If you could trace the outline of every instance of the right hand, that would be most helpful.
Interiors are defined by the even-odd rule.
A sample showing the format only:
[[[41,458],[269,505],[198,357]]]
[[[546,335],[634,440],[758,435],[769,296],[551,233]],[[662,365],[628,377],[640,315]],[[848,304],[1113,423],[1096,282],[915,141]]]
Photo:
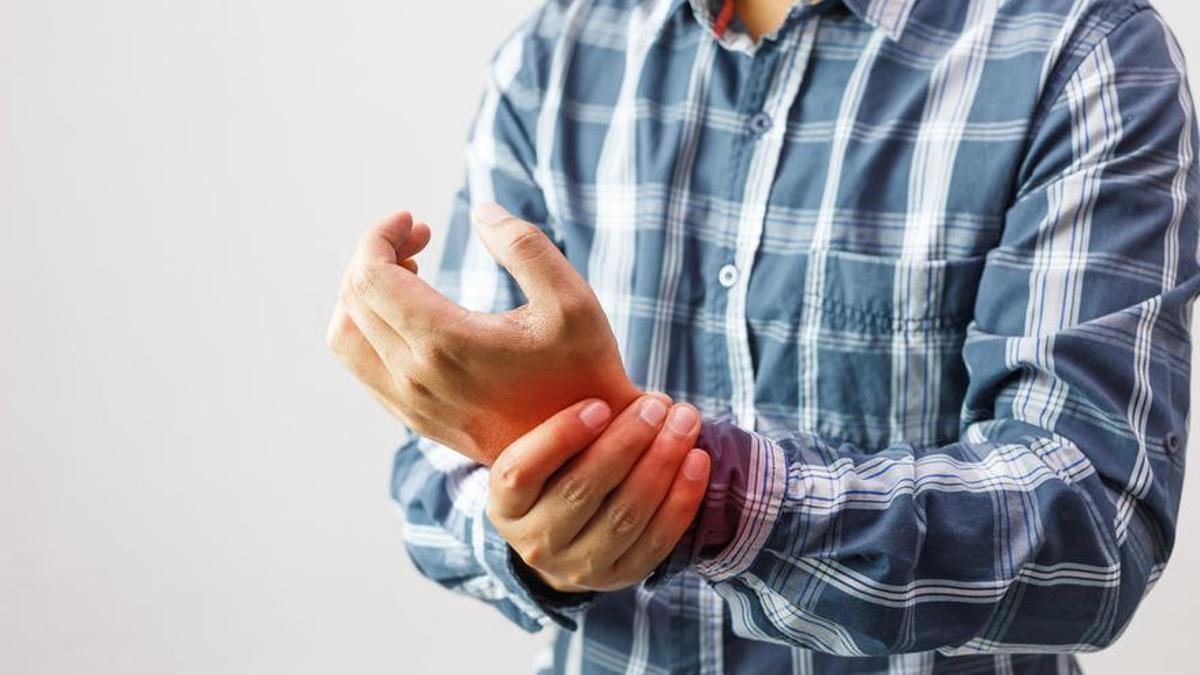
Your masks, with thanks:
[[[606,402],[588,399],[559,412],[505,448],[491,470],[487,514],[499,532],[527,565],[536,571],[549,586],[563,592],[621,589],[642,582],[671,552],[690,525],[706,493],[710,469],[708,453],[694,447],[702,425],[696,409],[685,403],[668,407],[670,400],[659,393],[641,396],[609,423],[611,412]]]
[[[401,214],[368,231],[344,278],[341,295],[327,338],[330,348],[394,415],[420,435],[440,442],[481,463],[490,465],[503,448],[562,408],[588,397],[597,397],[622,410],[641,393],[626,374],[612,330],[592,289],[540,229],[509,214],[497,205],[487,205],[475,210],[476,231],[488,250],[515,277],[530,302],[503,314],[467,311],[422,281],[405,262],[415,248],[414,236],[428,242],[428,230],[416,227],[409,213]]]

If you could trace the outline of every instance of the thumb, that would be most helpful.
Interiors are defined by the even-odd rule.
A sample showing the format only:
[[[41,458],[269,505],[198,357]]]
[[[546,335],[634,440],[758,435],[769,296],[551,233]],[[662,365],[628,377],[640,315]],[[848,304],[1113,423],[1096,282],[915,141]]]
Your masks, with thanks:
[[[550,239],[536,226],[516,217],[498,204],[487,202],[474,207],[472,218],[477,234],[490,253],[514,278],[533,305],[556,304],[564,292],[573,288],[586,287],[586,283]]]

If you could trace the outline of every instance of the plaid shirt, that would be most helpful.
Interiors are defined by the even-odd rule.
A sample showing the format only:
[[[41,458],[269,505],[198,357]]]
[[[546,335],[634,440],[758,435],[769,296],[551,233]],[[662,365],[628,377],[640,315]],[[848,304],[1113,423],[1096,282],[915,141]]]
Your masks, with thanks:
[[[561,673],[1010,673],[1075,671],[1073,652],[1101,648],[1117,638],[1163,569],[1172,547],[1183,473],[1189,390],[1191,301],[1198,291],[1196,130],[1179,47],[1157,13],[1141,0],[807,0],[794,7],[782,29],[755,44],[719,0],[551,0],[496,53],[467,152],[467,184],[456,203],[439,284],[473,310],[503,310],[524,302],[518,289],[469,232],[469,205],[491,199],[544,228],[596,290],[635,383],[696,404],[706,418],[701,444],[715,459],[709,495],[690,533],[648,583],[619,592],[567,597],[536,585],[485,516],[486,470],[431,442],[413,436],[397,454],[393,485],[412,559],[429,578],[488,602],[527,630],[555,624],[559,632],[541,667]]]

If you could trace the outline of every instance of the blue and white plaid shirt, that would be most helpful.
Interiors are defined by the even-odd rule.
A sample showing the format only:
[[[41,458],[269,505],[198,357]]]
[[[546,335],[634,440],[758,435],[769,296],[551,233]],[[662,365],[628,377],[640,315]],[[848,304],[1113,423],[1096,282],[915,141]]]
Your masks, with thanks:
[[[502,311],[524,299],[469,231],[469,205],[491,199],[546,229],[602,300],[634,382],[696,404],[707,419],[701,445],[715,457],[710,494],[690,534],[650,583],[620,592],[564,597],[533,584],[484,515],[487,470],[415,436],[398,452],[393,484],[412,557],[423,573],[449,587],[481,598],[527,629],[562,625],[543,667],[560,673],[1035,673],[1076,671],[1071,652],[1101,648],[1117,638],[1164,567],[1172,547],[1183,474],[1189,391],[1191,301],[1198,291],[1197,134],[1180,49],[1156,12],[1138,0],[804,0],[778,32],[755,44],[736,20],[726,28],[720,0],[552,0],[501,47],[492,64],[467,153],[468,181],[456,204],[440,280],[442,289],[472,309]]]

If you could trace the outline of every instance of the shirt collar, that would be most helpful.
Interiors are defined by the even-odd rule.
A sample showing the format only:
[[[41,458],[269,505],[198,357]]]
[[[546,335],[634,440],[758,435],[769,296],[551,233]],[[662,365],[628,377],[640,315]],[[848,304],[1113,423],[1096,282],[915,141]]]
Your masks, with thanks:
[[[913,8],[919,0],[839,0],[864,21],[876,28],[883,31],[894,40],[899,40],[910,18]]]
[[[907,24],[913,8],[919,0],[819,0],[826,3],[840,2],[865,22],[884,33],[894,40],[899,40]],[[676,7],[686,4],[690,4],[698,18],[705,22],[705,28],[713,29],[711,23],[719,14],[725,0],[673,0]],[[810,0],[797,0],[798,4]]]

